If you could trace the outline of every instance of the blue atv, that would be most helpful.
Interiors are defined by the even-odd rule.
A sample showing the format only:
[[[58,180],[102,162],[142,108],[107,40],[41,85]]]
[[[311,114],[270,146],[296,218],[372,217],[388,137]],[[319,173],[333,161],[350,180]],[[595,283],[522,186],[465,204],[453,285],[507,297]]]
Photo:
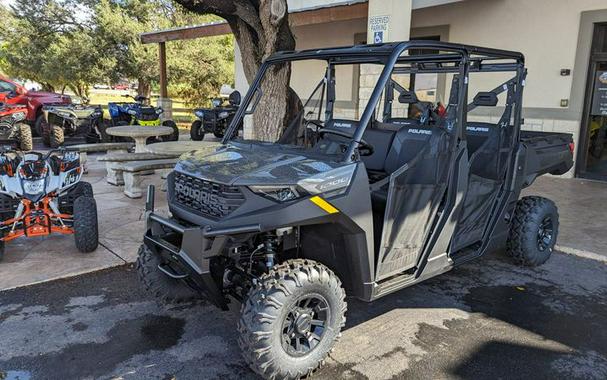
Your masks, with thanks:
[[[162,108],[149,105],[149,99],[141,95],[133,97],[130,95],[122,95],[125,97],[132,98],[135,102],[112,102],[108,103],[108,109],[110,116],[109,127],[115,126],[136,125],[155,127],[156,126],[165,126],[173,129],[173,133],[167,136],[155,137],[151,137],[149,142],[162,141],[177,141],[179,136],[179,131],[176,123],[172,120],[161,121],[160,116],[163,112]]]

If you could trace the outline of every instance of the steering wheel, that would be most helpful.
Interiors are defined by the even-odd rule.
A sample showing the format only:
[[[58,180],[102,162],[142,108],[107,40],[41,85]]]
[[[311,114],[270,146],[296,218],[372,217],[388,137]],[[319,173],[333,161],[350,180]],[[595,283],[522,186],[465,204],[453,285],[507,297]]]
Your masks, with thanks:
[[[371,156],[374,152],[374,147],[363,139],[356,142],[360,145],[358,149],[361,156]],[[326,134],[331,134],[348,139],[352,139],[353,136],[349,133],[342,131],[331,129],[323,128],[318,131],[321,138]]]

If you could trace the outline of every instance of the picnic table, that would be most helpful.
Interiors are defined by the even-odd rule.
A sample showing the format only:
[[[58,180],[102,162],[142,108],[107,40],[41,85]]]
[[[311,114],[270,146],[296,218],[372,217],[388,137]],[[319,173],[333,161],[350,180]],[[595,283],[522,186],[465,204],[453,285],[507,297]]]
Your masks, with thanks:
[[[151,126],[144,126],[131,125],[127,126],[120,126],[108,128],[106,131],[109,135],[123,137],[131,137],[135,142],[135,153],[141,153],[148,152],[146,145],[146,140],[150,137],[170,135],[173,131],[173,129],[169,127],[159,126],[149,127]]]
[[[200,141],[174,141],[172,142],[161,142],[147,145],[146,147],[148,151],[154,154],[163,155],[180,155],[191,151],[200,150],[208,150],[209,152],[213,151],[216,147],[220,145],[218,142]]]

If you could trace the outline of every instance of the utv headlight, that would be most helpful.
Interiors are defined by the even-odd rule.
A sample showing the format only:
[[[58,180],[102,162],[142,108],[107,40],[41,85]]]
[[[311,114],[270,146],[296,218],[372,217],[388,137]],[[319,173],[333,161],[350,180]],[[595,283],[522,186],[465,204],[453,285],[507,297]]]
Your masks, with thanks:
[[[164,111],[161,107],[157,107],[156,109],[155,107],[155,111],[157,115],[159,115],[163,113]]]
[[[218,118],[220,119],[224,119],[228,117],[229,115],[230,114],[226,111],[225,111],[218,113]]]
[[[356,165],[354,164],[349,165],[330,170],[304,179],[298,182],[298,186],[310,194],[314,195],[324,193],[329,193],[332,195],[341,194],[345,192],[350,185]]]
[[[132,109],[128,109],[130,110],[127,110],[127,113],[131,115],[135,116],[137,115],[137,111]]]
[[[196,110],[194,113],[197,118],[203,118],[204,116],[204,111],[200,110]]]
[[[294,200],[301,197],[300,193],[297,189],[297,186],[250,186],[249,189],[256,193],[280,202],[286,202]]]
[[[44,191],[45,183],[45,179],[43,178],[44,179],[32,180],[24,180],[23,183],[23,189],[26,194],[34,195],[42,193]]]

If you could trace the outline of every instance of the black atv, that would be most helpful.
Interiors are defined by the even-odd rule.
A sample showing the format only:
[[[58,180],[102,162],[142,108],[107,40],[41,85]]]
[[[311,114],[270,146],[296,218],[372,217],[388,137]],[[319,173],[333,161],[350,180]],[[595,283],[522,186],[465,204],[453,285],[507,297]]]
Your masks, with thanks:
[[[86,104],[74,104],[62,105],[45,105],[42,109],[44,118],[41,124],[42,141],[45,146],[55,148],[63,145],[66,137],[73,137],[82,136],[87,143],[110,142],[109,136],[105,132],[106,125],[103,122],[103,109],[99,106],[90,106]]]
[[[207,109],[197,109],[193,112],[197,118],[190,127],[190,135],[192,140],[197,141],[203,140],[206,133],[211,133],[218,138],[223,138],[226,130],[229,126],[237,111],[241,101],[241,95],[238,91],[234,91],[230,94],[227,105],[222,98],[216,98],[212,100],[213,108]]]
[[[238,343],[249,366],[262,377],[298,379],[312,373],[327,357],[337,341],[346,319],[346,294],[368,302],[443,273],[494,250],[505,250],[517,264],[534,266],[547,262],[554,248],[560,223],[554,202],[536,195],[519,199],[522,190],[543,174],[565,174],[573,165],[571,134],[521,131],[522,97],[526,72],[522,53],[432,41],[414,41],[374,45],[278,53],[264,62],[216,153],[193,153],[183,156],[167,179],[169,218],[154,212],[154,187],[148,189],[147,226],[137,265],[143,285],[164,301],[175,302],[204,298],[225,311],[233,300],[241,303]],[[325,62],[325,68],[310,98],[285,123],[283,114],[266,112],[276,102],[268,88],[269,73],[294,61]],[[357,114],[358,101],[353,101],[351,110],[336,101],[336,69],[365,66],[365,72],[377,72],[376,83],[358,120],[344,117]],[[436,74],[445,81],[447,103],[444,112],[419,100],[414,77],[421,74]],[[268,137],[263,141],[241,140],[233,133],[245,117]],[[468,113],[481,106],[502,115],[497,123],[467,122]],[[494,79],[496,87],[479,93],[468,103],[469,86],[486,84],[485,75]],[[409,82],[410,88],[395,85]]]

